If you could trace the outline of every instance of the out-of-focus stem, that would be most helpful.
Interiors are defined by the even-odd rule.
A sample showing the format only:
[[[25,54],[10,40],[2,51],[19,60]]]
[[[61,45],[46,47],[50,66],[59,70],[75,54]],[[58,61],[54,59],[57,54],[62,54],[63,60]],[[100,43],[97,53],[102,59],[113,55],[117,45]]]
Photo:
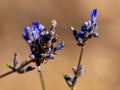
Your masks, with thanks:
[[[40,71],[39,74],[41,81],[42,86],[42,90],[45,90],[44,79],[43,81],[42,71]]]
[[[10,71],[2,75],[0,75],[0,79],[1,78],[13,73],[15,71]]]

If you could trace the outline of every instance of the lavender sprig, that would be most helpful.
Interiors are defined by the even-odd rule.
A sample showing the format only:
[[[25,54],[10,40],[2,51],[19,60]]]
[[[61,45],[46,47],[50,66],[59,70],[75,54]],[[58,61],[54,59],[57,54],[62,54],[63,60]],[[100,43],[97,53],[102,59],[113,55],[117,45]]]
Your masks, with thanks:
[[[42,89],[45,90],[45,89],[42,73],[41,64],[46,63],[47,63],[49,59],[53,60],[53,58],[54,60],[57,54],[56,51],[63,49],[65,45],[64,42],[60,43],[58,46],[54,47],[54,46],[59,39],[59,37],[56,33],[55,35],[55,28],[57,24],[56,20],[52,20],[51,23],[52,21],[52,26],[50,30],[49,31],[45,29],[45,27],[41,24],[38,22],[33,22],[32,24],[32,28],[29,28],[27,31],[25,27],[25,31],[23,33],[23,37],[27,42],[29,45],[31,49],[31,55],[30,53],[29,57],[34,60],[32,61],[35,62],[38,68],[38,70],[41,80],[42,85]]]
[[[79,46],[83,46],[89,41],[87,40],[93,38],[91,37],[95,37],[95,38],[99,36],[99,34],[97,32],[98,24],[95,23],[98,15],[97,13],[97,9],[95,9],[91,11],[91,21],[88,21],[83,24],[80,29],[79,33],[77,33],[77,31],[73,28],[75,27],[70,26],[72,27],[70,27],[75,38],[78,43],[77,45]]]
[[[72,90],[76,89],[75,88],[75,85],[78,80],[79,76],[81,76],[81,75],[83,71],[83,65],[80,64],[81,62],[84,49],[85,44],[89,41],[87,40],[90,39],[93,37],[95,37],[95,38],[99,36],[99,34],[97,32],[98,24],[96,24],[96,20],[98,15],[97,13],[97,9],[95,9],[91,11],[91,17],[90,21],[85,22],[81,27],[79,33],[75,30],[73,26],[70,27],[75,38],[78,43],[77,44],[78,46],[82,46],[81,47],[80,57],[79,58],[77,67],[73,68],[73,69],[75,76],[63,74],[63,76],[65,79],[68,85],[71,89]]]
[[[78,34],[76,30],[74,30],[74,29],[71,25],[71,29],[72,31],[74,36],[78,43],[78,44],[76,45],[81,46],[81,50],[79,59],[78,64],[78,68],[79,68],[82,57],[83,52],[84,48],[84,46],[88,41],[88,39],[91,39],[93,37],[98,37],[99,35],[97,32],[98,24],[95,23],[98,15],[97,13],[97,9],[95,9],[91,11],[91,21],[85,22],[83,26],[82,24],[82,28],[81,26],[80,30]]]

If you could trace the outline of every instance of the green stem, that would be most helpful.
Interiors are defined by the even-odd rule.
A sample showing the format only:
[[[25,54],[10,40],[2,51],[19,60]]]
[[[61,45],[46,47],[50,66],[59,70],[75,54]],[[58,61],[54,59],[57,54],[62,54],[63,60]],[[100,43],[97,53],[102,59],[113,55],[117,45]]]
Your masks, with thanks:
[[[42,86],[42,90],[45,90],[44,79],[43,81],[42,71],[40,71],[39,74],[41,81]]]
[[[77,68],[77,71],[75,75],[77,75],[78,71],[79,71],[79,67],[81,62],[84,49],[84,45],[83,47],[82,45],[80,55]]]

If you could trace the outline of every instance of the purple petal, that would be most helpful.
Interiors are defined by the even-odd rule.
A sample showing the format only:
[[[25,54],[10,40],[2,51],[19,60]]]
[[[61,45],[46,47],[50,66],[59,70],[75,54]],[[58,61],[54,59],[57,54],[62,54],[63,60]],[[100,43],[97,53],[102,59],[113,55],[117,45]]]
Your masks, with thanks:
[[[95,9],[91,11],[91,22],[94,23],[95,23],[96,20],[98,15],[97,13],[97,9]]]
[[[55,46],[55,50],[59,50],[64,48],[65,45],[63,41],[62,43],[60,43],[56,48]]]
[[[24,28],[25,33],[26,31],[30,31],[31,30],[29,26],[28,26]]]
[[[23,32],[23,34],[22,35],[25,40],[28,40],[29,38],[27,33]]]

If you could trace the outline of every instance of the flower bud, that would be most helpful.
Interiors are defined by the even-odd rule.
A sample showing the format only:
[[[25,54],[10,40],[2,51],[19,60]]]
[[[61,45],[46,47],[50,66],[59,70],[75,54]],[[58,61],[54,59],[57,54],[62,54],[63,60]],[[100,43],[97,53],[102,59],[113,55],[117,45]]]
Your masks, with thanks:
[[[97,37],[100,35],[96,32],[94,32],[93,31],[92,36],[96,38]]]
[[[21,67],[22,67],[29,61],[26,60],[22,62],[20,66]]]
[[[19,73],[24,73],[32,70],[36,68],[33,68],[35,67],[29,66],[28,67],[20,69],[18,72]]]
[[[14,64],[13,68],[16,69],[17,69],[18,65],[18,58],[17,53],[14,54],[14,58],[13,62]]]

